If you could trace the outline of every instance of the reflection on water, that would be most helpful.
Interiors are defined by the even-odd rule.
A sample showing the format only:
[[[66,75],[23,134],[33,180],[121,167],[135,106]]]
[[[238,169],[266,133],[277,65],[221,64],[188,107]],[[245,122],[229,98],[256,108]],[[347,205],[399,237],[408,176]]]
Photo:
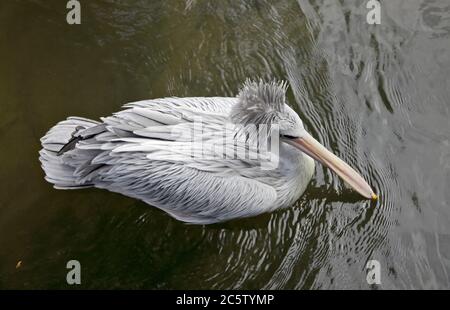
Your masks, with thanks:
[[[66,261],[77,258],[82,264],[82,287],[89,288],[367,288],[365,265],[369,259],[379,259],[382,269],[382,288],[450,288],[450,257],[450,121],[450,6],[446,0],[383,0],[381,25],[367,25],[365,1],[290,0],[280,1],[112,1],[82,1],[82,25],[70,26],[65,23],[65,1],[15,0],[0,3],[0,134],[2,171],[0,175],[0,288],[65,288]],[[336,175],[318,164],[315,176],[304,195],[293,208],[249,219],[208,226],[185,225],[140,202],[101,190],[57,191],[44,181],[38,161],[39,139],[53,124],[69,115],[97,118],[118,110],[125,102],[164,96],[234,96],[245,77],[267,76],[287,79],[290,83],[289,102],[301,116],[308,130],[320,141],[361,172],[381,197],[377,203],[359,200]],[[23,265],[16,269],[19,259]]]

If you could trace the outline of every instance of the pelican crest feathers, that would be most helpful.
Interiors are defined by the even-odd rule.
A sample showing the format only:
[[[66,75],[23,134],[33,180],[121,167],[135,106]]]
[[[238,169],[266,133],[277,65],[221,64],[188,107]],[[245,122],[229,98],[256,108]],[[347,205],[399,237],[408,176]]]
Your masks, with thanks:
[[[277,80],[265,81],[261,79],[257,81],[247,79],[243,85],[237,97],[238,98],[238,102],[233,108],[230,115],[233,122],[240,124],[247,125],[253,124],[256,125],[265,124],[270,125],[279,119],[280,114],[284,113],[285,105],[285,96],[288,85],[285,81],[275,81]]]

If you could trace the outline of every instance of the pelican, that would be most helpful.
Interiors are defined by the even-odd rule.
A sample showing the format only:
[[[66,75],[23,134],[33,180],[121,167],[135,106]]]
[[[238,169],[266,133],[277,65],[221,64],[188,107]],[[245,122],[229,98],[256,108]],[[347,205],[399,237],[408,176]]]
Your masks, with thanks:
[[[165,212],[179,221],[196,224],[208,224],[252,216],[292,206],[305,190],[313,175],[316,160],[331,169],[355,190],[367,199],[378,199],[372,189],[356,171],[324,147],[306,131],[300,118],[286,103],[286,82],[258,80],[246,80],[236,97],[193,97],[181,98],[173,97],[141,101],[125,104],[122,110],[98,121],[77,117],[70,117],[51,128],[41,140],[40,161],[47,181],[53,184],[55,189],[75,189],[93,187],[104,189],[138,199]],[[248,127],[265,125],[269,130],[269,134],[258,137],[245,131]],[[245,156],[234,156],[239,148]],[[199,150],[201,156],[195,156],[193,150]],[[260,147],[264,142],[271,147]],[[271,161],[274,165],[261,165]]]

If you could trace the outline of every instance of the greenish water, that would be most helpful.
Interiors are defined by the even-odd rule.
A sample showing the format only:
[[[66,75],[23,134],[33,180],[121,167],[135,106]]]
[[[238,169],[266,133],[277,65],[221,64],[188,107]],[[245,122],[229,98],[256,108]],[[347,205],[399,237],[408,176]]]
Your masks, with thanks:
[[[103,0],[81,1],[82,24],[70,26],[66,23],[66,1],[12,0],[0,4],[0,288],[69,288],[66,282],[66,262],[72,259],[80,260],[82,268],[82,288],[233,288],[252,289],[367,288],[365,265],[371,259],[380,260],[382,288],[450,288],[450,6],[447,0],[383,0],[381,25],[366,24],[366,1],[285,0],[281,1],[183,1]],[[101,190],[57,191],[44,181],[38,159],[39,139],[55,123],[71,115],[97,119],[117,111],[125,102],[168,96],[234,96],[245,77],[270,76],[290,81],[289,102],[300,114],[308,130],[328,148],[359,170],[380,195],[378,203],[362,201],[349,191],[338,177],[319,165],[306,193],[292,208],[250,219],[209,226],[186,225],[141,202]]]

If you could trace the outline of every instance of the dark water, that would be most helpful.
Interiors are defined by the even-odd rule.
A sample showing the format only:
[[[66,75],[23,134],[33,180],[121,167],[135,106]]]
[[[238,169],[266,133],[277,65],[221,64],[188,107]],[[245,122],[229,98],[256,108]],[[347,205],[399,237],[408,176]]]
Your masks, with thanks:
[[[291,289],[328,288],[338,289],[367,288],[365,264],[373,258],[381,263],[381,288],[450,288],[450,3],[446,0],[391,0],[382,2],[381,25],[367,25],[366,0],[344,1],[255,1],[164,1],[124,0],[82,1],[82,25],[69,27],[66,22],[66,1],[14,0],[0,2],[0,288],[66,288],[66,262],[74,258],[82,262],[82,288],[287,288]],[[339,178],[320,165],[304,196],[290,209],[250,219],[209,226],[185,225],[138,201],[100,190],[58,191],[45,182],[38,161],[39,139],[52,125],[70,115],[98,118],[118,110],[125,102],[167,96],[234,96],[245,77],[268,76],[286,79],[290,82],[289,103],[299,112],[308,130],[330,149],[359,170],[380,195],[378,203],[362,201],[345,187]]]

